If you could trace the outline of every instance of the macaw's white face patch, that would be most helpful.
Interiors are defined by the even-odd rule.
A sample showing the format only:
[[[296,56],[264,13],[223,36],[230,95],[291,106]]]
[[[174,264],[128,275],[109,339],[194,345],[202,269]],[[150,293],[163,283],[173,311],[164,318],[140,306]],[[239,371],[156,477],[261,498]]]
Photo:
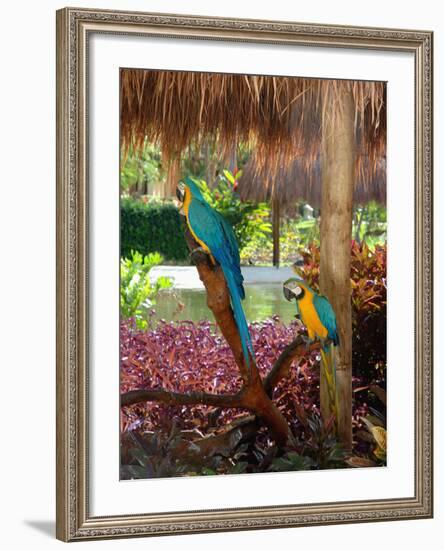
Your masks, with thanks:
[[[179,182],[176,187],[176,195],[178,199],[181,203],[183,203],[185,198],[185,192],[186,188],[184,184],[185,183]]]

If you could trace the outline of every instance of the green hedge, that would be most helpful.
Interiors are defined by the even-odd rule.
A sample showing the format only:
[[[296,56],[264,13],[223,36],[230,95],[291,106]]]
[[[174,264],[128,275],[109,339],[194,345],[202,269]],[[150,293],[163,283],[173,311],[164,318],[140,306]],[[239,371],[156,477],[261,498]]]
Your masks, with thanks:
[[[166,203],[154,202],[146,203],[128,198],[121,200],[121,257],[130,257],[131,250],[135,250],[144,255],[154,252],[160,252],[166,261],[188,261],[189,253],[184,236],[179,213],[174,203]]]

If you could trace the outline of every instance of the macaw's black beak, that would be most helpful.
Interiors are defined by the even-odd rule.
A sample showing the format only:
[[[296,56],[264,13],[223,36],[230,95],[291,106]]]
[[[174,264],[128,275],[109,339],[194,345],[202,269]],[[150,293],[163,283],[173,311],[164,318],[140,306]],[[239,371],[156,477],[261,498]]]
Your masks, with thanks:
[[[176,195],[179,201],[182,202],[184,201],[185,195],[184,189],[183,185],[179,183],[176,187]]]
[[[296,298],[292,291],[285,286],[283,286],[283,291],[284,297],[289,301],[291,301]]]

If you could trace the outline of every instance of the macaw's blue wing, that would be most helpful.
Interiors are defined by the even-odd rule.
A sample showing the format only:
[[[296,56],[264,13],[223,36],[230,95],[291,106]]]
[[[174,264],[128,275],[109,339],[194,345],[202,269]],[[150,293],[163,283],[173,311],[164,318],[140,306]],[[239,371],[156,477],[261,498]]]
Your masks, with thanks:
[[[243,278],[240,267],[240,256],[237,241],[231,226],[221,214],[216,211],[213,211],[216,217],[221,225],[230,259],[233,272],[241,300],[245,299],[245,293],[243,285]]]
[[[231,227],[221,214],[214,210],[204,201],[193,199],[190,204],[188,212],[188,221],[192,230],[199,240],[203,241],[222,268],[227,283],[234,315],[239,332],[244,356],[247,364],[249,364],[249,353],[254,359],[254,354],[247,323],[241,302],[245,295],[243,284],[243,277],[241,272],[239,250],[235,236]]]
[[[313,299],[313,304],[321,322],[328,331],[328,337],[332,340],[335,345],[339,345],[339,337],[337,331],[336,317],[333,309],[330,303],[327,298],[321,295],[314,294]]]
[[[189,209],[188,216],[188,220],[191,227],[196,236],[205,243],[210,250],[213,256],[221,266],[230,267],[241,300],[245,298],[245,293],[243,285],[243,278],[240,267],[240,259],[238,245],[232,228],[221,214],[214,210],[205,202],[198,200],[192,200]]]

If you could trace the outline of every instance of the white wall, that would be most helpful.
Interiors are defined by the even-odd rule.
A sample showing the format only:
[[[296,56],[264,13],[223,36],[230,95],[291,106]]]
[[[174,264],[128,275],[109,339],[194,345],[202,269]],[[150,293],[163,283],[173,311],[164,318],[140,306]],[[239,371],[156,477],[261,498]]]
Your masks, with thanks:
[[[4,548],[50,548],[59,543],[53,538],[54,512],[54,404],[55,384],[54,346],[55,302],[54,285],[55,133],[55,10],[66,4],[53,0],[42,2],[10,2],[2,6],[0,112],[1,146],[1,191],[0,214],[2,251],[1,338],[2,395],[1,470],[1,540]],[[343,24],[428,29],[435,30],[435,151],[444,151],[442,101],[444,86],[442,71],[444,48],[443,41],[444,21],[439,9],[441,2],[431,0],[395,2],[376,0],[365,2],[345,0],[303,2],[226,0],[220,3],[202,0],[104,1],[72,2],[68,5],[121,9]],[[438,357],[435,368],[436,406],[435,425],[441,428],[436,440],[436,516],[433,520],[309,528],[135,540],[94,542],[89,544],[107,548],[112,546],[198,549],[248,545],[257,548],[278,547],[318,548],[325,544],[330,550],[356,548],[362,549],[387,548],[400,543],[406,550],[424,546],[435,549],[441,544],[432,542],[443,530],[443,438],[444,404],[439,395],[444,379]],[[444,225],[441,217],[435,240],[438,245],[435,258],[439,272],[436,276],[437,282],[444,275],[442,245]],[[443,159],[435,154],[435,182],[442,181]],[[437,186],[434,204],[443,206],[443,190]],[[435,322],[437,337],[444,328],[442,317]],[[443,292],[437,284],[436,299],[443,305]]]

